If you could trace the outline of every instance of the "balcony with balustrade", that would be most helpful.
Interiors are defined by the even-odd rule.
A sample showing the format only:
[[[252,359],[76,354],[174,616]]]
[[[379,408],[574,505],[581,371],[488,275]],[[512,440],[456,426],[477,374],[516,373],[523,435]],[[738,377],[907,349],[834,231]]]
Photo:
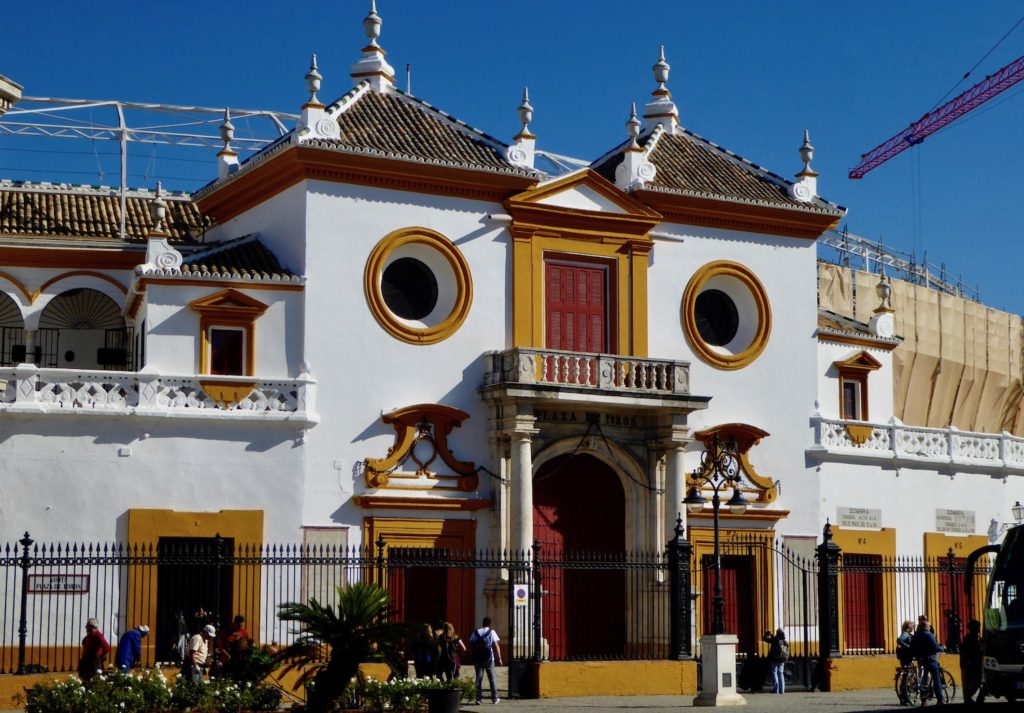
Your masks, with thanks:
[[[890,423],[885,424],[814,417],[815,443],[807,452],[810,457],[820,461],[855,462],[869,463],[888,462],[900,466],[930,468],[942,470],[961,468],[967,470],[1006,475],[1024,475],[1024,439],[1005,432],[997,434],[962,431],[954,427],[944,428],[930,428],[906,425],[895,419]]]
[[[15,367],[0,368],[0,419],[5,414],[52,414],[112,416],[152,416],[164,418],[211,419],[293,423],[300,428],[310,428],[319,421],[315,408],[315,380],[307,374],[288,380],[267,380],[246,376],[170,375],[153,373],[146,369],[138,372],[58,369],[39,368],[31,364],[22,364]]]
[[[514,348],[484,353],[484,380],[481,391],[484,395],[504,399],[520,399],[641,408],[668,409],[698,409],[706,407],[709,397],[691,396],[689,389],[689,362],[606,354],[574,352],[549,349]]]

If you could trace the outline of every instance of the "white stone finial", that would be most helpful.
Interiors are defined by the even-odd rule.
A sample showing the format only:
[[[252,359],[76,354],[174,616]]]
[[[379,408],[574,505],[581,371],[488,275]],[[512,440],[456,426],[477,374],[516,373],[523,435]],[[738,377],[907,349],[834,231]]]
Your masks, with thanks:
[[[876,294],[879,299],[879,305],[875,310],[869,322],[869,329],[874,335],[887,338],[895,335],[895,310],[892,305],[893,287],[882,266],[879,276],[879,281],[876,285]]]
[[[631,105],[631,113],[629,118],[625,124],[627,131],[627,135],[631,138],[630,148],[634,148],[638,147],[637,139],[639,136],[641,129],[641,124],[637,116],[635,101]]]
[[[234,137],[234,132],[235,128],[230,119],[230,110],[225,107],[224,120],[219,129],[221,139],[225,145],[217,155],[218,159],[218,174],[219,178],[224,178],[238,170],[239,163],[237,152],[231,147],[230,143]]]
[[[805,128],[803,142],[799,150],[799,154],[804,165],[802,170],[794,176],[799,180],[790,186],[789,193],[791,197],[800,202],[811,202],[817,195],[817,178],[819,174],[811,168],[810,163],[813,157],[814,148],[810,141],[809,131]]]
[[[645,127],[651,130],[660,123],[669,134],[674,132],[679,123],[677,108],[673,102],[671,93],[666,86],[671,68],[665,58],[664,46],[660,46],[658,61],[651,67],[658,86],[652,93],[652,100],[645,105],[644,111]]]
[[[162,184],[158,180],[155,194],[155,198],[150,202],[150,213],[153,224],[152,233],[162,234],[164,231],[163,223],[166,216],[167,205],[162,195]]]
[[[310,98],[306,101],[308,105],[321,105],[317,95],[321,87],[322,77],[318,70],[317,61],[317,55],[313,52],[309,71],[305,76],[307,90],[310,94]]]
[[[529,101],[528,87],[524,87],[523,97],[520,105],[517,109],[517,111],[522,129],[521,133],[529,133],[528,126],[532,121],[533,115],[533,108]]]
[[[363,22],[364,32],[366,36],[370,41],[370,45],[375,47],[379,46],[377,41],[380,36],[380,32],[382,24],[382,19],[377,13],[375,0],[371,0],[370,10]]]
[[[364,31],[370,43],[362,49],[361,58],[351,66],[351,75],[355,84],[366,81],[375,92],[382,93],[393,87],[395,81],[394,70],[385,59],[385,53],[378,43],[382,22],[381,17],[377,14],[375,0],[371,0],[370,10],[363,22]]]
[[[644,150],[637,141],[641,128],[640,122],[637,118],[635,103],[631,103],[630,117],[625,124],[630,140],[628,146],[624,149],[622,162],[615,168],[615,185],[626,192],[644,187],[646,183],[654,179],[656,172],[656,168],[653,163],[648,160]]]
[[[533,117],[533,108],[529,101],[528,87],[524,87],[523,98],[517,110],[521,127],[520,131],[514,138],[514,143],[508,146],[505,151],[506,159],[512,164],[520,168],[533,169],[535,165],[535,152],[536,136],[528,129]]]

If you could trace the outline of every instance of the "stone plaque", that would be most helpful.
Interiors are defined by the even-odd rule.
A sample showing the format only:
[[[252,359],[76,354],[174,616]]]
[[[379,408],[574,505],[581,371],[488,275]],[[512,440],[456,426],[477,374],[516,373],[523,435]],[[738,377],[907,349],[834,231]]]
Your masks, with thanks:
[[[88,574],[29,574],[27,591],[31,593],[83,594],[89,592],[89,583],[90,579]]]
[[[943,509],[936,509],[936,528],[939,532],[950,533],[975,533],[975,513],[971,511]]]
[[[841,527],[849,527],[879,529],[882,527],[881,522],[881,510],[877,509],[846,507],[837,507],[837,524]]]

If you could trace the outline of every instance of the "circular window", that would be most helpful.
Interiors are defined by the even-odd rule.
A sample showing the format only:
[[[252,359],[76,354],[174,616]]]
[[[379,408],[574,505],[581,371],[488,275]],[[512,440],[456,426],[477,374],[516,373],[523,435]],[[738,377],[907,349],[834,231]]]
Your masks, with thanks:
[[[381,290],[385,304],[396,315],[407,320],[420,320],[429,315],[437,304],[438,292],[437,280],[427,265],[413,257],[402,257],[389,264],[383,271]]]
[[[752,271],[740,264],[727,261],[717,261],[701,267],[690,280],[683,297],[682,320],[687,338],[699,358],[716,368],[728,370],[745,367],[756,359],[767,345],[771,328],[770,305],[764,288]]]
[[[429,344],[439,342],[454,333],[466,318],[472,299],[472,284],[468,266],[460,251],[443,235],[425,228],[406,228],[387,235],[375,246],[368,259],[364,273],[364,289],[371,312],[380,325],[393,336],[408,343]]]
[[[739,315],[735,304],[725,292],[717,289],[708,289],[698,295],[695,304],[695,317],[697,330],[701,338],[707,343],[713,346],[723,346],[729,343],[736,335],[739,324]]]

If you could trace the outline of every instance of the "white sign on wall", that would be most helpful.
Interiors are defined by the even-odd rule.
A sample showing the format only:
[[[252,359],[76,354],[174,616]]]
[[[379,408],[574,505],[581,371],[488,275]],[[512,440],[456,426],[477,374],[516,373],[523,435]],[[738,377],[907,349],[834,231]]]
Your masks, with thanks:
[[[975,513],[971,511],[943,509],[936,509],[936,528],[938,532],[953,533],[971,533],[975,532]]]
[[[841,527],[851,527],[877,529],[881,529],[881,510],[877,509],[846,507],[837,507],[837,524]]]

